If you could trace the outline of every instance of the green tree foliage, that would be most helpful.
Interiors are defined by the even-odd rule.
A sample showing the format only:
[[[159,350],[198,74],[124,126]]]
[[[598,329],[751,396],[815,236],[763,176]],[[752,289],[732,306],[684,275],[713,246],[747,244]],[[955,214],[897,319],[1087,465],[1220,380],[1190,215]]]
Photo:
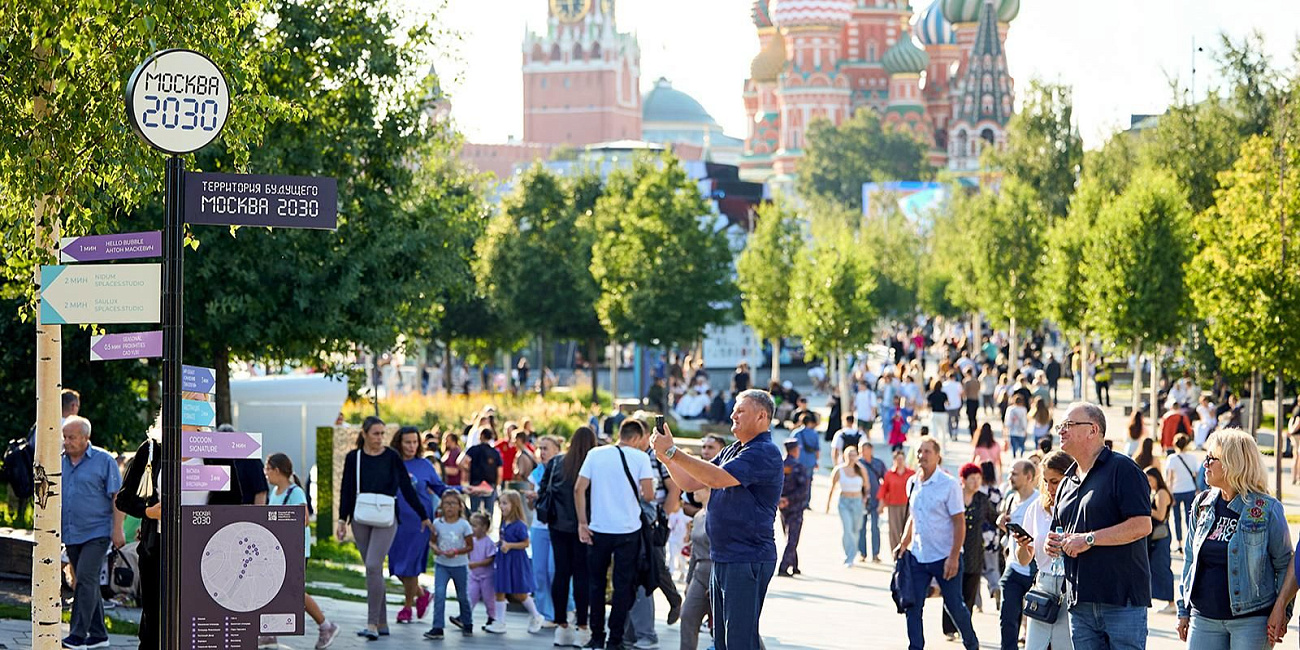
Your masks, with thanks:
[[[607,179],[606,192],[596,203],[593,218],[597,235],[592,253],[592,274],[601,292],[596,306],[602,325],[614,341],[648,344],[692,343],[701,336],[706,325],[720,321],[737,296],[732,279],[732,255],[723,232],[713,230],[709,207],[676,158],[666,153],[662,157],[639,156],[629,170],[617,170]]]
[[[880,200],[873,199],[873,211],[861,220],[860,250],[872,266],[876,284],[872,294],[872,303],[882,317],[899,318],[909,316],[917,307],[921,257],[924,243],[919,227],[900,207],[896,197],[886,195]]]
[[[871,253],[855,240],[853,231],[833,219],[814,221],[812,245],[797,259],[792,284],[792,302],[800,308],[792,321],[793,333],[800,336],[809,354],[817,356],[830,356],[865,347],[873,341],[874,329],[879,314],[871,298],[877,286],[870,258]]]
[[[265,119],[280,109],[260,92],[258,61],[263,52],[246,48],[240,36],[258,16],[246,0],[180,1],[163,3],[125,3],[78,1],[48,3],[5,0],[0,5],[0,194],[0,254],[5,260],[0,277],[19,281],[6,286],[6,294],[32,297],[32,264],[49,262],[38,256],[33,228],[33,206],[41,196],[56,196],[56,217],[65,235],[113,231],[121,207],[131,208],[160,193],[164,160],[127,128],[123,105],[126,83],[132,70],[153,51],[170,47],[186,47],[206,53],[224,70],[232,92],[232,115],[221,137],[234,159],[243,160],[249,143],[257,140]]]
[[[737,282],[741,295],[745,321],[762,340],[787,337],[791,334],[791,284],[796,259],[803,246],[803,230],[793,211],[785,204],[775,202],[761,206],[758,211],[757,223],[736,263]]]
[[[1185,190],[1192,211],[1197,214],[1212,205],[1218,184],[1218,173],[1230,167],[1240,146],[1237,117],[1232,107],[1212,91],[1207,98],[1198,104],[1176,103],[1162,116],[1151,134],[1144,136],[1141,158],[1144,164],[1168,171]]]
[[[246,44],[265,53],[262,71],[268,93],[293,106],[292,116],[268,125],[264,145],[251,153],[247,167],[253,172],[329,176],[339,181],[340,212],[338,232],[246,228],[230,234],[210,229],[198,232],[202,244],[186,258],[187,349],[194,363],[210,362],[220,371],[228,358],[302,360],[319,367],[330,367],[336,353],[362,347],[380,351],[394,346],[400,334],[429,335],[442,312],[441,298],[468,290],[467,258],[486,212],[479,180],[455,160],[456,137],[448,125],[432,119],[435,79],[413,77],[411,71],[426,69],[423,57],[433,38],[433,26],[424,22],[403,31],[400,17],[387,3],[364,0],[333,0],[327,3],[272,2],[269,17]],[[229,171],[235,162],[218,152],[199,160],[204,169]]]
[[[964,202],[968,213],[965,229],[977,304],[995,323],[1004,324],[1013,319],[1023,326],[1038,323],[1042,314],[1039,294],[1043,271],[1048,223],[1046,211],[1037,194],[1031,187],[1013,177],[1006,177],[998,194],[983,193]]]
[[[1101,209],[1086,247],[1082,269],[1093,329],[1111,340],[1124,343],[1159,344],[1170,342],[1188,321],[1190,304],[1184,282],[1184,268],[1192,253],[1190,218],[1185,191],[1170,174],[1158,170],[1140,169],[1124,193]]]
[[[1065,331],[1078,332],[1085,326],[1089,304],[1085,297],[1081,268],[1090,234],[1100,211],[1126,188],[1134,168],[1136,153],[1134,143],[1127,134],[1116,134],[1100,149],[1088,152],[1084,157],[1084,171],[1077,191],[1072,197],[1068,218],[1054,222],[1047,232],[1047,261],[1041,293],[1045,313]]]
[[[994,167],[1026,184],[1038,194],[1049,217],[1056,219],[1066,216],[1083,161],[1082,140],[1073,121],[1072,92],[1070,86],[1033,79],[1023,97],[1021,110],[1015,114],[1007,125],[1005,149],[991,153]]]
[[[591,247],[595,236],[577,201],[589,202],[589,195],[573,196],[574,183],[567,183],[538,163],[519,178],[512,193],[505,198],[500,211],[491,221],[477,248],[476,273],[481,290],[491,299],[499,312],[525,330],[541,336],[543,341],[553,337],[588,338],[598,326],[594,307],[597,290],[591,271]],[[580,182],[575,189],[585,190],[591,187]]]
[[[1285,185],[1279,194],[1279,153],[1274,138],[1258,136],[1245,141],[1234,167],[1223,174],[1215,205],[1194,220],[1194,229],[1202,247],[1188,267],[1188,288],[1198,314],[1205,320],[1203,330],[1228,372],[1245,374],[1257,369],[1270,376],[1280,372],[1295,378],[1300,359],[1300,272],[1295,219],[1300,210],[1300,193]],[[1284,153],[1289,171],[1300,165],[1300,147],[1288,141]],[[1287,214],[1288,256],[1286,267],[1281,266],[1281,213]],[[1288,174],[1287,184],[1294,185],[1294,172]]]
[[[969,191],[958,182],[949,182],[945,205],[931,213],[922,248],[918,285],[918,305],[928,314],[951,316],[980,309],[976,286],[974,263],[975,259],[970,238],[975,203],[981,201],[980,195]]]
[[[798,193],[804,197],[818,197],[835,201],[855,209],[860,214],[862,210],[862,183],[901,180],[929,180],[935,172],[927,159],[927,146],[910,133],[886,127],[882,124],[876,111],[864,108],[857,111],[853,117],[836,126],[824,119],[813,120],[807,128],[805,154],[799,163],[797,185]]]

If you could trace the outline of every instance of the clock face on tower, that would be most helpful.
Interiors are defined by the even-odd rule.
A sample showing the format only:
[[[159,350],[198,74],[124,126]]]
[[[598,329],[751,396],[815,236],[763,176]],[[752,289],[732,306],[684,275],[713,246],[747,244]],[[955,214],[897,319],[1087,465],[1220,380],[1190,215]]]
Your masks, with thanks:
[[[586,14],[590,12],[593,0],[550,0],[551,12],[563,22],[576,22],[582,19]]]

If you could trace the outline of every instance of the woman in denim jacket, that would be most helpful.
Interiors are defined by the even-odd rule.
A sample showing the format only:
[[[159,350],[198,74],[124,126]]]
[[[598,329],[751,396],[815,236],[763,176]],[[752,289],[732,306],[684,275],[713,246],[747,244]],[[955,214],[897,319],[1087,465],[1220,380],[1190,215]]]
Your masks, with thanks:
[[[1204,464],[1209,488],[1193,501],[1185,546],[1185,560],[1177,605],[1179,637],[1197,650],[1269,648],[1268,621],[1293,554],[1287,524],[1281,503],[1267,494],[1266,475],[1255,440],[1239,429],[1228,429],[1214,433],[1207,443]]]

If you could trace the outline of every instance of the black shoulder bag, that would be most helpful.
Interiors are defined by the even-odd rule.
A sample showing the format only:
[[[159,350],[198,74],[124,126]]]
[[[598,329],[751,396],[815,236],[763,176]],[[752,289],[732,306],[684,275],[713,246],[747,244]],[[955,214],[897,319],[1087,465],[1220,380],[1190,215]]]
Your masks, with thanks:
[[[543,485],[536,502],[536,514],[539,521],[550,524],[555,521],[557,514],[553,486],[555,474],[562,469],[556,461],[563,456],[558,456],[546,464],[546,471],[550,473],[549,479]]]
[[[639,505],[642,530],[648,530],[652,532],[654,546],[661,546],[659,520],[663,518],[657,504],[644,501],[630,472],[623,450],[616,446],[626,477],[633,492],[634,498]],[[666,545],[667,535],[666,518],[665,517],[662,539]]]

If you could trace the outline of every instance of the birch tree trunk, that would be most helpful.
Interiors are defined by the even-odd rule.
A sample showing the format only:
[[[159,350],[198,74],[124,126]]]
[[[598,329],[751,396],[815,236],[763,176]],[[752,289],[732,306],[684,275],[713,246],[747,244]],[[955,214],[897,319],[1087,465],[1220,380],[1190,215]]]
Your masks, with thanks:
[[[617,412],[619,361],[619,347],[616,341],[611,341],[610,367],[611,377],[610,381],[611,385],[611,390],[614,412]],[[693,372],[693,369],[689,369],[685,372]]]
[[[1280,500],[1282,496],[1283,453],[1286,447],[1287,425],[1284,402],[1285,387],[1283,374],[1280,370],[1275,379],[1275,436],[1276,440],[1274,456],[1275,486],[1275,497]],[[1300,454],[1300,449],[1293,449],[1292,454]]]
[[[1135,342],[1135,366],[1133,370],[1133,377],[1131,393],[1131,410],[1135,412],[1141,409],[1142,377],[1142,370],[1141,365],[1143,340],[1139,337]]]
[[[1017,343],[1016,328],[1016,318],[1009,319],[1008,351],[1008,378],[1014,387],[1019,363],[1019,352]]]
[[[780,364],[781,342],[780,337],[775,337],[771,339],[772,349],[772,358],[771,381],[776,382],[780,382]]]
[[[61,554],[61,416],[61,326],[40,324],[39,316],[37,320],[36,401],[37,421],[35,437],[33,515],[35,543],[33,555],[31,598],[32,622],[32,647],[41,650],[61,648],[60,558]],[[36,202],[35,213],[37,246],[52,259],[58,259],[54,248],[59,236],[56,199],[47,196]],[[35,284],[39,296],[41,276],[39,266],[35,272]],[[37,98],[37,115],[44,113],[44,101]]]
[[[1160,423],[1160,409],[1161,405],[1157,395],[1158,391],[1160,375],[1160,363],[1159,346],[1157,346],[1151,357],[1152,368],[1151,373],[1151,389],[1152,395],[1150,408],[1151,428],[1153,440],[1160,441],[1161,426]]]

